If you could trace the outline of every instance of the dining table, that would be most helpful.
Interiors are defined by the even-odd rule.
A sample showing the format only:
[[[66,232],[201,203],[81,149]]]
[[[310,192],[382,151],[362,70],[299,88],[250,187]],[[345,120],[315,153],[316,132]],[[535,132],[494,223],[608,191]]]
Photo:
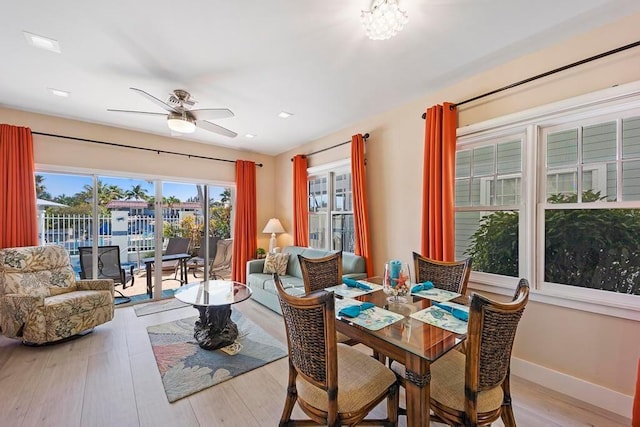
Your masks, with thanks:
[[[406,371],[405,379],[407,424],[409,427],[430,425],[430,365],[448,352],[453,350],[466,339],[466,332],[454,333],[410,316],[415,313],[421,312],[432,305],[432,300],[418,296],[407,295],[404,303],[388,301],[388,295],[380,288],[376,287],[374,291],[352,298],[358,301],[374,303],[376,307],[401,315],[401,319],[394,322],[379,329],[357,324],[353,318],[337,315],[336,330],[371,348],[382,360],[389,358],[405,365]],[[468,306],[468,296],[459,296],[450,302]],[[382,284],[382,277],[366,278],[363,283]],[[343,298],[336,292],[336,313],[338,313],[338,299]]]

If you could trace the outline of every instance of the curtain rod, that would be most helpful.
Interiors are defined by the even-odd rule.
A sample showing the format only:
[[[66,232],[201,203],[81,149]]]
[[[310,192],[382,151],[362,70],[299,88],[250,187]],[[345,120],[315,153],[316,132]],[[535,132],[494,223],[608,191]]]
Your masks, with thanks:
[[[449,107],[452,109],[467,103],[495,94],[505,90],[513,88],[539,79],[592,61],[636,47],[640,45],[640,40],[632,43],[613,49],[570,64],[565,65],[560,67],[534,76],[508,85],[491,91],[453,104]],[[426,119],[426,113],[422,113],[422,118]]]
[[[307,154],[303,154],[303,157],[307,157],[335,148],[353,142],[350,140],[332,146],[315,151]],[[366,140],[365,141],[370,137],[369,133],[365,133],[364,135],[363,133],[363,140]],[[293,161],[293,158],[291,158],[291,161]]]
[[[196,158],[224,162],[235,163],[234,160],[223,159],[183,153],[156,149],[147,148],[115,143],[81,138],[32,131],[32,134],[53,137],[57,138],[74,140],[118,147],[127,148],[145,151],[154,152],[158,154],[169,154],[187,157],[190,158]],[[256,163],[256,166],[263,167],[263,163]]]

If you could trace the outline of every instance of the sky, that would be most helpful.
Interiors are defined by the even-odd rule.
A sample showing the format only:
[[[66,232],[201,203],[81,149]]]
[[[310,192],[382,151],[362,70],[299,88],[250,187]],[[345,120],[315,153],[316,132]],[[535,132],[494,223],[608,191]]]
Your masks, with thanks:
[[[46,191],[50,193],[53,198],[63,194],[71,196],[83,190],[85,185],[92,185],[92,177],[79,175],[69,175],[45,173],[37,173],[37,175],[42,175],[44,179],[43,184]],[[196,185],[191,183],[175,183],[165,182],[163,185],[163,197],[175,196],[181,201],[185,201],[190,197],[197,197],[197,192]],[[100,181],[106,185],[116,185],[126,191],[138,185],[147,190],[147,195],[152,196],[155,194],[153,182],[137,179],[99,177]],[[224,187],[210,187],[210,197],[215,200],[219,200]]]

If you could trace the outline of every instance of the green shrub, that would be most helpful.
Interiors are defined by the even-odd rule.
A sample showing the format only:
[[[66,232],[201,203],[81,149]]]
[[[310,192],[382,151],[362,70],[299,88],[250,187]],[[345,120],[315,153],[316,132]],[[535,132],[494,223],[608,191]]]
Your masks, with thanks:
[[[546,209],[545,214],[545,281],[628,294],[640,295],[640,213],[639,209]],[[518,277],[518,212],[495,212],[482,218],[478,229],[471,238],[471,245],[467,253],[472,256],[474,270]],[[567,195],[558,194],[549,197],[549,203],[577,203],[577,194]],[[605,201],[598,192],[586,191],[583,195],[583,202]]]

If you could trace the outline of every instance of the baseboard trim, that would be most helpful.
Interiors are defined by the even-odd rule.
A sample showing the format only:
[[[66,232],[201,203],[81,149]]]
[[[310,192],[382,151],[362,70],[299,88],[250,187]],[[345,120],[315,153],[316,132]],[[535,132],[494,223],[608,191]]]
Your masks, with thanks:
[[[604,409],[625,417],[629,418],[632,411],[633,397],[615,391],[557,371],[520,359],[512,357],[511,364],[511,370],[512,374],[574,398]]]

